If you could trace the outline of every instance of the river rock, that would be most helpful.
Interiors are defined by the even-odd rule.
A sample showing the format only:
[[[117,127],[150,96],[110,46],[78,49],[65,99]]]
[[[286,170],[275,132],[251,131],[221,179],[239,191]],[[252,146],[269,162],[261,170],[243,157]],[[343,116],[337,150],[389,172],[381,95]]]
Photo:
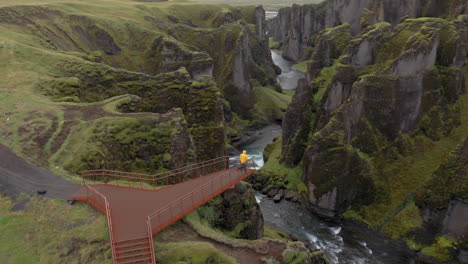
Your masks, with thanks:
[[[237,184],[231,189],[229,189],[219,196],[205,205],[212,208],[215,214],[207,217],[211,217],[211,223],[217,228],[230,231],[236,229],[234,228],[242,227],[242,229],[239,233],[239,238],[246,239],[257,239],[263,237],[263,226],[264,222],[260,207],[257,202],[252,188],[249,184],[241,182]],[[203,213],[201,216],[204,217]]]
[[[286,191],[285,194],[285,199],[287,200],[291,200],[294,196],[295,195],[294,192],[290,191]]]
[[[267,194],[267,196],[271,198],[272,197],[276,196],[278,193],[278,189],[274,189],[270,190]]]
[[[273,198],[273,199],[275,203],[279,203],[282,199],[284,195],[284,191],[281,189]]]
[[[291,201],[293,202],[297,202],[301,200],[301,196],[299,194],[295,194],[292,198]]]

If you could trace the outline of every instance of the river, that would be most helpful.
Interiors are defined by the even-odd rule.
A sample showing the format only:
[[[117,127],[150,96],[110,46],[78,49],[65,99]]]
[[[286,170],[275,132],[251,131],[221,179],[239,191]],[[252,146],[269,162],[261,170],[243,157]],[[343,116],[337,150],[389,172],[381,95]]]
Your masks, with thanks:
[[[286,59],[281,56],[280,51],[276,50],[271,50],[272,58],[274,63],[281,68],[282,72],[281,74],[277,76],[277,79],[283,89],[288,90],[295,90],[297,86],[297,81],[305,76],[304,74],[293,67],[294,62],[290,61]]]
[[[401,244],[385,237],[379,233],[351,223],[343,224],[334,223],[320,218],[298,204],[283,200],[279,203],[275,203],[271,199],[256,191],[256,198],[259,203],[266,224],[292,235],[301,241],[323,251],[333,264],[378,264],[382,263],[397,264],[412,263]],[[263,151],[266,145],[282,133],[280,125],[273,124],[260,130],[256,131],[252,141],[242,149],[248,150],[249,156],[254,156],[259,167],[263,166]],[[297,81],[305,75],[293,68],[293,63],[283,58],[278,51],[272,50],[272,56],[274,63],[282,69],[282,73],[277,77],[283,89],[295,89]]]

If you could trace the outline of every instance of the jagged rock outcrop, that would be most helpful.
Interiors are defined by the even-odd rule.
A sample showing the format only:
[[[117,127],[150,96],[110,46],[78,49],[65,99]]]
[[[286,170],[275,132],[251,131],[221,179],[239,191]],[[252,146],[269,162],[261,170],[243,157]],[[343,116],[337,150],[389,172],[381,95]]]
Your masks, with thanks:
[[[314,118],[312,110],[313,108],[311,100],[313,97],[313,91],[308,86],[304,78],[298,82],[298,86],[294,95],[291,103],[288,107],[283,119],[282,133],[283,137],[282,150],[282,159],[286,164],[287,166],[291,167],[300,162],[302,158],[306,146],[303,141],[308,137],[310,129],[310,124],[313,118]]]
[[[81,137],[90,147],[76,150],[77,160],[65,165],[67,169],[74,172],[86,169],[103,167],[119,169],[128,171],[135,170],[149,172],[155,172],[165,168],[170,169],[180,167],[192,161],[205,160],[225,155],[225,140],[223,99],[219,90],[213,80],[206,76],[195,82],[185,69],[153,76],[118,70],[98,64],[65,64],[62,68],[62,75],[67,77],[55,78],[38,83],[38,88],[45,94],[59,101],[90,102],[97,102],[116,95],[130,94],[134,95],[115,106],[115,109],[128,113],[144,112],[149,114],[139,114],[136,119],[124,115],[120,117],[101,111],[96,111],[95,115],[110,115],[113,119],[100,122],[91,122],[90,126],[95,127],[92,133],[77,129],[71,136]],[[169,118],[154,116],[148,113],[172,113]],[[173,109],[179,109],[176,115]],[[70,119],[76,118],[72,113]],[[110,131],[103,135],[102,131]],[[165,121],[167,118],[174,121]]]
[[[209,221],[211,225],[226,231],[236,238],[248,239],[255,240],[263,237],[263,217],[261,213],[260,208],[255,198],[252,187],[248,184],[243,182],[235,185],[234,188],[228,190],[198,210],[202,217]]]
[[[308,64],[308,68],[306,78],[309,82],[316,78],[323,68],[332,66],[335,60],[339,58],[344,52],[346,48],[351,40],[351,29],[349,24],[345,24],[340,26],[324,30],[321,33],[317,34],[317,41],[315,44],[315,49]]]
[[[453,0],[447,1],[384,0],[327,0],[319,4],[305,5],[301,6],[295,5],[290,8],[284,8],[279,11],[278,16],[269,21],[269,33],[276,42],[280,42],[283,49],[283,55],[288,58],[294,61],[305,59],[309,56],[308,49],[311,45],[317,33],[326,28],[334,27],[346,23],[350,24],[351,29],[354,34],[362,33],[366,27],[381,22],[388,22],[395,25],[407,18],[430,17],[455,17],[459,15],[468,13],[468,4],[464,1]]]
[[[83,170],[101,168],[112,168],[116,170],[154,172],[164,169],[176,168],[196,159],[194,146],[187,123],[184,119],[182,111],[175,109],[163,115],[157,115],[135,118],[130,116],[118,118],[112,118],[101,120],[95,124],[93,134],[82,134],[81,141],[86,147],[75,150],[74,159],[64,163],[64,168],[71,172],[78,173]],[[186,154],[192,152],[192,156]]]
[[[14,25],[15,29],[37,40],[31,45],[40,50],[68,54],[69,58],[54,59],[50,66],[57,70],[50,77],[46,75],[34,85],[54,101],[76,103],[101,101],[117,95],[132,94],[141,97],[139,103],[125,110],[134,112],[143,111],[164,113],[174,108],[181,108],[188,123],[197,159],[208,159],[225,154],[225,140],[224,115],[231,121],[233,112],[237,112],[236,118],[252,118],[256,102],[253,86],[276,86],[276,74],[269,50],[266,30],[265,11],[260,7],[226,8],[211,6],[203,10],[197,18],[184,11],[187,7],[161,9],[161,16],[154,16],[154,12],[141,9],[141,19],[115,20],[111,17],[102,17],[71,13],[66,9],[47,5],[39,6],[0,7],[0,20],[3,25]],[[261,119],[262,112],[254,117]],[[181,74],[180,68],[185,68]]]
[[[199,31],[198,29],[179,25],[175,26],[175,30],[171,29],[168,33],[178,40],[185,42],[188,38],[193,40],[187,44],[209,55],[213,60],[212,62],[213,66],[212,71],[219,87],[225,94],[226,99],[229,103],[227,117],[231,117],[230,110],[234,111],[244,118],[252,118],[252,111],[257,101],[253,89],[253,83],[257,83],[262,86],[272,86],[276,85],[276,74],[274,65],[272,61],[266,34],[266,27],[265,12],[262,7],[256,7],[253,11],[252,17],[242,17],[231,12],[229,18],[232,18],[229,23],[220,25],[216,29]],[[167,31],[167,27],[163,24],[161,30]],[[245,19],[249,24],[245,24],[241,19]],[[202,65],[196,68],[206,68]]]
[[[463,19],[450,22],[437,18],[424,18],[406,21],[392,30],[389,23],[380,23],[368,28],[364,34],[350,42],[351,35],[342,32],[349,26],[345,25],[326,30],[317,35],[316,48],[309,63],[308,76],[310,83],[302,86],[297,92],[285,116],[283,127],[283,139],[282,158],[286,165],[292,167],[302,160],[304,165],[304,179],[309,187],[309,201],[320,213],[332,216],[336,213],[343,213],[347,208],[373,204],[385,192],[375,180],[380,177],[376,167],[386,166],[375,160],[378,156],[386,157],[400,155],[388,150],[401,140],[401,135],[406,133],[421,134],[437,141],[460,124],[460,112],[452,106],[465,91],[462,57],[466,59],[466,50],[463,43],[466,29],[457,25]],[[445,91],[442,97],[437,93],[441,88]],[[434,111],[439,111],[440,117],[434,118]],[[342,47],[336,48],[340,42]]]
[[[266,28],[265,11],[259,6],[255,11],[254,20],[255,18],[256,28],[254,33],[249,27],[244,27],[237,42],[232,61],[232,73],[228,73],[225,81],[224,88],[226,93],[226,97],[231,105],[233,111],[241,114],[242,116],[252,118],[252,110],[257,100],[256,100],[252,85],[252,80],[257,80],[263,86],[276,84],[276,74],[273,62],[270,53],[268,43],[268,39],[266,35]]]
[[[312,44],[307,46],[310,51],[307,76],[297,91],[283,121],[282,153],[281,159],[287,167],[293,168],[299,166],[303,168],[302,178],[308,189],[307,198],[311,209],[319,214],[330,217],[344,216],[362,221],[395,237],[422,244],[421,259],[431,259],[447,260],[456,257],[446,249],[450,243],[462,243],[466,228],[462,215],[466,210],[466,171],[458,169],[457,178],[460,188],[454,187],[453,177],[455,163],[464,167],[463,154],[451,159],[453,165],[443,165],[449,151],[466,139],[467,124],[466,99],[467,50],[466,43],[468,28],[466,15],[451,18],[448,13],[444,13],[448,18],[428,18],[406,19],[393,27],[389,22],[371,23],[361,28],[362,33],[354,33],[352,24],[345,24],[326,29],[316,34]],[[419,190],[428,190],[427,198],[418,198],[419,211],[410,200]],[[440,208],[430,206],[431,197],[445,196]],[[421,185],[431,179],[437,179],[431,186],[452,186],[440,189]],[[418,228],[423,228],[428,235],[420,241]],[[460,247],[459,254],[461,259],[465,251]],[[411,225],[404,226],[409,220]]]
[[[460,238],[468,234],[468,224],[464,217],[468,214],[468,138],[458,146],[451,154],[447,160],[436,170],[432,176],[432,180],[417,194],[417,203],[420,207],[425,228],[431,233],[440,235],[450,234]]]
[[[263,86],[272,86],[276,84],[276,75],[274,65],[271,59],[266,31],[265,10],[261,7],[252,7],[225,9],[215,6],[201,13],[198,19],[187,17],[186,13],[155,17],[150,13],[143,12],[144,19],[148,26],[142,27],[138,23],[121,25],[89,16],[70,14],[61,10],[55,10],[51,7],[35,7],[19,6],[0,8],[0,22],[19,26],[33,35],[43,40],[40,44],[50,49],[81,53],[84,59],[94,62],[101,62],[131,71],[140,72],[150,75],[175,71],[184,66],[194,80],[199,80],[204,76],[214,77],[219,87],[232,107],[229,108],[246,118],[251,118],[256,101],[251,82],[256,81]]]
[[[392,29],[390,24],[386,22],[382,22],[377,24],[364,33],[361,38],[353,41],[349,47],[348,54],[351,54],[350,61],[351,64],[357,67],[362,67],[370,65],[375,64],[377,57],[379,49],[385,42],[385,40],[389,38],[391,34]]]

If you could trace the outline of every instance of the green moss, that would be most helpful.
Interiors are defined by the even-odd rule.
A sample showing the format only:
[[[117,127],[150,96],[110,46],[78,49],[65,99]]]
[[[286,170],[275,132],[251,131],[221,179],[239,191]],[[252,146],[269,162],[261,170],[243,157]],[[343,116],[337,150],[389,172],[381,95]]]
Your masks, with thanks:
[[[354,220],[364,223],[368,226],[368,227],[373,228],[372,225],[367,222],[359,213],[352,209],[348,209],[347,211],[342,214],[343,217],[347,219]]]
[[[246,240],[236,239],[229,236],[221,230],[215,229],[210,225],[207,220],[201,217],[198,212],[192,212],[184,217],[184,221],[185,221],[200,235],[228,245],[232,245],[234,247],[249,246],[254,241]]]
[[[322,99],[325,93],[330,87],[333,81],[334,76],[337,68],[340,63],[338,58],[337,60],[335,60],[332,66],[322,68],[322,69],[318,77],[314,79],[313,84],[313,85],[316,90],[316,91],[314,95],[314,102],[318,104]]]
[[[264,237],[281,240],[287,242],[291,240],[288,234],[282,232],[277,230],[272,227],[268,225],[265,225],[264,228]]]
[[[282,254],[283,259],[283,263],[288,264],[300,264],[306,262],[308,262],[310,258],[310,253],[307,253],[303,251],[299,251],[295,248],[291,246],[284,250]]]
[[[203,264],[207,263],[220,264],[233,264],[237,263],[233,258],[225,255],[218,249],[212,245],[208,243],[204,242],[181,242],[177,243],[155,243],[155,251],[158,258],[158,262],[165,263],[181,263]]]
[[[283,262],[286,263],[292,263],[293,261],[296,257],[296,252],[294,250],[290,249],[287,249],[282,253],[283,257]]]
[[[283,187],[295,192],[305,195],[308,190],[306,186],[303,182],[301,178],[302,173],[301,164],[291,169],[286,167],[285,165],[281,163],[281,137],[273,143],[266,147],[270,150],[270,154],[268,155],[268,159],[262,168],[258,172],[259,176],[258,181],[263,181],[262,177],[267,179],[264,185],[264,189],[268,189],[269,186],[276,186]]]
[[[421,248],[421,253],[424,255],[432,257],[440,261],[448,261],[452,259],[453,257],[451,251],[456,249],[455,244],[455,242],[451,237],[447,236],[436,237],[436,242],[430,246]]]
[[[241,234],[243,231],[244,233],[246,229],[252,226],[253,223],[250,221],[245,221],[247,222],[242,222],[238,224],[230,231],[226,232],[227,235],[234,238],[241,238]]]
[[[307,71],[307,67],[308,61],[303,61],[298,63],[297,63],[293,65],[294,68],[301,72],[306,73]]]
[[[268,122],[282,120],[284,113],[292,98],[292,94],[288,92],[284,93],[280,93],[276,91],[273,87],[262,87],[257,85],[253,87],[253,88],[257,102],[254,108],[254,120],[260,120],[260,122],[266,123]]]
[[[414,203],[410,203],[407,207],[402,210],[401,212],[391,219],[391,221],[385,225],[382,231],[389,235],[394,239],[400,239],[402,235],[404,235],[414,229],[422,227],[422,220],[420,215],[419,208],[414,205]]]
[[[272,49],[277,49],[279,48],[279,44],[281,44],[275,41],[274,41],[272,37],[269,38],[269,39],[269,48]]]
[[[458,197],[462,197],[468,193],[468,184],[467,180],[468,170],[468,156],[467,147],[468,143],[467,139],[455,148],[455,150],[451,152],[446,161],[442,163],[440,167],[433,173],[432,178],[417,194],[416,199],[418,206],[430,205],[432,208],[443,209],[448,207],[450,201]]]
[[[59,156],[64,159],[60,162],[64,168],[72,172],[78,173],[84,169],[111,168],[126,171],[133,171],[151,173],[155,173],[170,168],[172,158],[169,154],[172,148],[172,139],[176,133],[179,133],[183,126],[180,121],[160,122],[159,118],[147,117],[134,118],[128,117],[122,117],[120,118],[103,118],[89,124],[85,127],[77,127],[74,132],[74,138],[78,141],[72,140],[67,142],[68,147],[62,148],[62,152]]]
[[[321,33],[323,37],[331,40],[335,43],[336,47],[340,54],[342,54],[345,49],[348,45],[352,38],[351,35],[350,24],[346,23],[332,28],[328,28],[321,32]]]
[[[382,172],[382,178],[377,182],[389,196],[385,201],[375,203],[363,209],[362,214],[363,218],[370,222],[372,226],[378,226],[391,218],[394,212],[399,209],[407,203],[407,198],[412,196],[425,186],[426,182],[431,179],[443,160],[446,160],[450,153],[457,145],[464,141],[466,135],[465,131],[468,129],[465,124],[467,124],[468,113],[465,108],[462,108],[461,121],[461,126],[454,128],[448,136],[442,138],[436,142],[424,137],[415,137],[413,150],[409,156],[399,157],[396,160],[389,163],[388,160],[379,161],[386,164]],[[458,104],[466,104],[468,96],[464,95],[459,99]],[[449,198],[450,195],[446,196],[442,190],[442,200]],[[425,149],[429,149],[432,151],[421,153],[420,151]],[[415,155],[418,155],[418,159],[414,159]],[[449,177],[444,179],[457,179]]]
[[[458,43],[460,40],[455,24],[443,19],[437,18],[418,18],[416,19],[408,19],[396,26],[393,35],[383,45],[378,54],[377,59],[377,68],[382,69],[386,69],[394,60],[407,53],[411,53],[419,50],[426,49],[433,39],[435,34],[440,34],[440,42],[438,52],[437,64],[448,66],[452,63],[450,61],[456,53]]]

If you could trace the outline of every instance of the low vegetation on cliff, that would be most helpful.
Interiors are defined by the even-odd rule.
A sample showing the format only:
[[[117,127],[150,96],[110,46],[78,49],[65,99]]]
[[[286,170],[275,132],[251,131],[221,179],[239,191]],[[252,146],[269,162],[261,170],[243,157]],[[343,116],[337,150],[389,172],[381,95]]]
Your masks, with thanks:
[[[126,0],[66,2],[53,0],[41,1],[8,1],[0,4],[0,142],[31,162],[75,182],[81,170],[102,168],[145,173],[157,173],[195,162],[225,155],[232,142],[241,138],[246,129],[259,127],[273,121],[281,121],[293,94],[283,92],[277,82],[266,35],[265,11],[261,7],[247,6],[210,5],[185,1],[140,1]],[[155,237],[158,263],[244,263],[245,256],[228,248],[237,244],[256,263],[262,263],[262,258],[288,263],[294,263],[324,258],[318,253],[312,254],[302,243],[275,239],[279,232],[269,229],[270,238],[263,238],[263,219],[250,187],[240,184],[241,192],[229,191],[187,218],[187,224],[179,224]],[[72,206],[56,200],[17,197],[12,201],[5,197],[0,200],[0,222],[2,222],[0,256],[9,263],[112,263],[105,218],[86,204]],[[185,233],[180,238],[186,241],[174,241],[173,233]],[[235,211],[235,217],[225,217]]]
[[[148,2],[117,0],[106,2],[84,1],[73,4],[53,0],[36,2],[24,0],[20,2],[5,1],[0,6],[0,69],[4,74],[0,82],[0,127],[1,143],[60,174],[74,173],[82,169],[102,167],[150,172],[155,172],[180,166],[190,161],[203,160],[224,155],[232,140],[238,140],[247,128],[260,126],[274,120],[281,120],[291,97],[278,90],[275,71],[268,48],[264,10],[260,7],[235,7],[224,5],[209,5],[184,1]],[[225,122],[229,123],[229,134],[226,138]],[[123,146],[128,154],[117,155]],[[78,159],[71,161],[71,157],[76,154]]]
[[[468,232],[459,217],[466,211],[467,187],[466,144],[468,127],[467,64],[467,4],[457,1],[447,1],[447,5],[435,7],[430,3],[405,10],[388,9],[386,1],[364,1],[354,0],[347,7],[330,0],[320,5],[297,6],[280,10],[279,15],[270,21],[271,37],[283,51],[283,55],[297,61],[307,61],[307,84],[296,93],[284,117],[281,158],[282,166],[294,169],[300,166],[302,179],[308,187],[304,197],[312,208],[321,214],[358,220],[397,239],[403,239],[424,260],[436,259],[446,261],[461,256],[463,238]],[[341,16],[357,6],[354,16]],[[306,21],[314,21],[314,28]],[[405,1],[396,1],[403,6]],[[375,14],[385,14],[379,18]]]

